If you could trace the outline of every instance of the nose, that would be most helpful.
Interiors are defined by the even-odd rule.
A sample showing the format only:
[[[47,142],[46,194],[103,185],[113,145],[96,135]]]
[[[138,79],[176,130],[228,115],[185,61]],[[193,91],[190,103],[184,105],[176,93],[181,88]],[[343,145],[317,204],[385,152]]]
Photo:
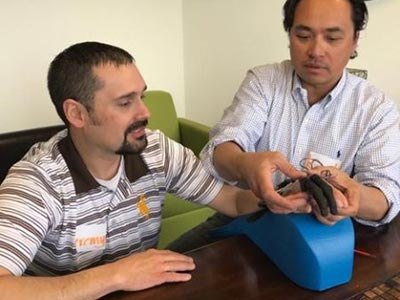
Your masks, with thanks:
[[[151,114],[145,103],[141,99],[137,108],[138,115],[143,119],[149,119],[149,118]]]
[[[325,51],[325,45],[323,40],[319,38],[315,38],[311,41],[310,42],[308,50],[308,54],[310,58],[316,58],[321,57],[324,55]]]

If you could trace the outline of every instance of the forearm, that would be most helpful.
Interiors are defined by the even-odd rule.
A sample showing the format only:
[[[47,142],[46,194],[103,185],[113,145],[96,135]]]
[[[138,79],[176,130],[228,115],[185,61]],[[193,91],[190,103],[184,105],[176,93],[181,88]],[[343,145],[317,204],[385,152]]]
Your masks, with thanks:
[[[360,184],[360,204],[357,216],[358,217],[365,220],[378,221],[384,217],[387,212],[389,208],[388,203],[384,194],[378,189],[374,187],[365,186]]]
[[[232,142],[227,142],[217,146],[214,151],[213,158],[213,162],[216,169],[219,175],[229,181],[237,181],[243,179],[241,173],[240,164],[243,160],[243,156],[244,152],[236,143]]]
[[[0,276],[0,288],[1,286],[0,300],[6,300],[10,299],[19,300],[23,300],[27,299],[34,300],[36,299],[41,300],[86,300],[97,299],[109,293],[118,289],[115,274],[112,270],[112,264],[109,264],[79,272],[71,275],[52,277],[18,277],[10,275]]]
[[[237,217],[238,215],[250,213],[260,210],[259,204],[259,199],[249,190],[240,189],[234,186],[224,185],[223,187],[217,196],[209,205],[209,206],[222,213],[231,217]]]
[[[236,211],[237,215],[239,215],[251,213],[261,210],[260,202],[260,198],[256,197],[254,193],[249,190],[240,190],[240,191],[236,193],[236,199],[235,197],[236,207]]]

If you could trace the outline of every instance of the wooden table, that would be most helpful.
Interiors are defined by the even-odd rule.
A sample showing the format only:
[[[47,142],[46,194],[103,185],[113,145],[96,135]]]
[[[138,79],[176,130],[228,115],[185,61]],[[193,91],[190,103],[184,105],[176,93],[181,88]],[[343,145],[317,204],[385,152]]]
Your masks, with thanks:
[[[188,282],[167,284],[139,292],[116,292],[101,299],[107,300],[174,299],[206,300],[229,299],[267,299],[292,300],[296,299],[313,300],[339,300],[350,299],[356,295],[390,278],[400,272],[400,219],[398,216],[391,224],[377,228],[373,228],[355,224],[356,240],[356,248],[371,253],[377,257],[371,257],[355,254],[352,279],[349,283],[321,292],[312,291],[299,287],[286,278],[261,250],[245,236],[232,237],[224,240],[187,253],[194,258],[197,268],[192,274],[192,280]]]

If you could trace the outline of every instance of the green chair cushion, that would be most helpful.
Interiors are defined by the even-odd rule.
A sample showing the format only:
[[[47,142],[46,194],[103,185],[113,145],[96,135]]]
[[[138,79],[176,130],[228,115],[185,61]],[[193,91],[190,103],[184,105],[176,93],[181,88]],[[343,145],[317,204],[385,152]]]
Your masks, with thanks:
[[[181,214],[166,218],[163,218],[161,222],[161,230],[160,239],[157,248],[163,249],[170,243],[176,239],[181,235],[194,227],[205,220],[210,216],[216,212],[212,209],[207,207],[202,208],[198,209]]]
[[[178,118],[180,133],[180,143],[189,148],[198,156],[200,152],[209,139],[209,127],[205,125],[199,123],[185,118]]]
[[[162,209],[162,216],[163,218],[167,218],[176,215],[186,213],[186,212],[202,208],[205,206],[188,201],[182,199],[175,196],[171,194],[167,193],[163,208]]]
[[[178,142],[180,142],[180,134],[179,130],[178,119],[172,97],[169,93],[162,91],[147,91],[145,94],[144,102],[150,111],[151,114],[149,119],[148,128],[153,129],[157,129],[161,130],[164,134]]]

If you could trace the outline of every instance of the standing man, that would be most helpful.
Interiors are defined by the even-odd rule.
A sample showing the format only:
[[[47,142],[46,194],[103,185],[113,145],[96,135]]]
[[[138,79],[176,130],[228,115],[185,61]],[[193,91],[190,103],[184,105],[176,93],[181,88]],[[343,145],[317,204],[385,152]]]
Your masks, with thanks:
[[[390,222],[400,210],[400,143],[399,114],[393,101],[366,81],[348,73],[345,68],[350,58],[355,58],[360,31],[365,28],[368,16],[367,8],[363,0],[287,0],[284,6],[284,28],[289,37],[291,60],[276,64],[260,66],[250,70],[235,96],[232,105],[225,110],[222,120],[211,130],[209,144],[202,150],[201,157],[210,173],[232,183],[247,186],[264,201],[271,211],[277,213],[306,212],[314,211],[320,221],[327,224],[332,224],[349,215],[364,224],[375,226]],[[297,178],[304,161],[309,173],[320,174],[346,196],[348,205],[339,209],[338,214],[322,217],[317,210],[299,199],[295,201],[282,197],[273,189],[287,177]],[[180,252],[208,242],[207,230],[227,223],[231,219],[217,213],[209,220],[173,243],[169,248]],[[196,239],[197,244],[188,244]]]
[[[161,208],[167,191],[192,201],[208,205],[230,216],[258,210],[258,199],[251,193],[224,184],[207,173],[191,151],[169,139],[160,132],[145,129],[150,113],[142,101],[146,85],[130,54],[120,48],[95,42],[86,42],[71,46],[59,54],[51,63],[48,74],[48,86],[51,98],[59,115],[69,128],[57,134],[48,141],[34,145],[21,161],[13,166],[0,188],[0,299],[96,299],[116,290],[141,290],[167,282],[178,282],[190,280],[195,265],[191,257],[165,250],[155,250],[160,230]]]

